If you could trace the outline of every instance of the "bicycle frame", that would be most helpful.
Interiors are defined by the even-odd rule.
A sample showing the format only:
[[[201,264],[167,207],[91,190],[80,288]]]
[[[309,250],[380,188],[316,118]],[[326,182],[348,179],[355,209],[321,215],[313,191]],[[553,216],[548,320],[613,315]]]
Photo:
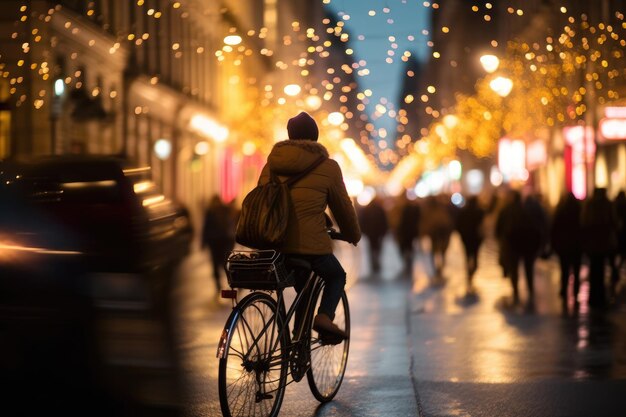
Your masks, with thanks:
[[[281,322],[278,336],[272,344],[270,354],[275,351],[282,337],[287,337],[287,350],[291,353],[293,346],[289,325],[289,323],[303,300],[307,296],[307,302],[303,317],[297,330],[294,340],[299,343],[306,331],[306,326],[310,319],[309,315],[312,308],[313,297],[323,285],[323,282],[319,276],[312,271],[304,287],[296,296],[288,311],[286,311],[283,289],[269,290],[270,293],[276,292],[277,296],[278,312],[284,316],[284,323]],[[247,296],[234,306],[234,314],[231,315],[226,323],[218,344],[216,357],[220,359],[224,359],[228,351],[230,344],[230,335],[236,322],[239,317],[240,311],[237,307],[246,301]],[[259,337],[253,343],[251,348],[255,347],[261,335],[265,333],[270,325],[275,326],[277,322],[276,314],[273,320],[270,320],[261,331]]]

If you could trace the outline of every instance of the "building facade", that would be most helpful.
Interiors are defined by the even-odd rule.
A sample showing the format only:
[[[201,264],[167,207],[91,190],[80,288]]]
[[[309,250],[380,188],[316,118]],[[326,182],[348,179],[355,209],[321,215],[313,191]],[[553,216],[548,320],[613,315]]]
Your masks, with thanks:
[[[255,179],[264,162],[265,142],[274,142],[272,129],[251,129],[265,88],[295,77],[292,67],[282,71],[276,64],[297,59],[295,48],[283,48],[285,37],[293,35],[293,22],[299,22],[305,28],[312,24],[313,10],[322,7],[303,0],[225,1],[220,3],[209,0],[98,0],[22,1],[6,0],[0,7],[0,158],[72,153],[120,154],[140,164],[152,167],[154,179],[168,196],[185,204],[197,220],[210,196],[219,193],[226,201],[240,197]],[[306,44],[307,40],[293,37],[293,42]]]
[[[436,109],[454,111],[455,95],[460,92],[484,100],[476,88],[480,82],[500,76],[508,78],[512,86],[511,94],[503,94],[498,108],[492,110],[511,113],[516,108],[530,117],[535,107],[543,119],[535,118],[522,130],[525,120],[517,120],[516,129],[502,123],[495,151],[486,164],[461,151],[457,154],[465,167],[470,163],[483,170],[486,184],[499,185],[503,181],[514,187],[524,187],[542,194],[550,205],[555,205],[564,192],[571,191],[579,198],[585,198],[595,186],[607,188],[610,196],[614,196],[626,185],[626,160],[624,110],[625,79],[624,46],[624,12],[626,4],[623,0],[589,1],[517,0],[508,2],[481,2],[470,6],[457,1],[444,2],[433,14],[433,45],[440,57],[432,60],[424,71],[422,84],[431,83],[438,86],[437,97],[433,97]],[[479,59],[484,53],[500,57],[500,67],[490,74],[480,66]],[[550,91],[542,91],[543,97],[530,97],[550,84]],[[543,80],[532,73],[545,75]],[[508,172],[513,166],[517,172]]]

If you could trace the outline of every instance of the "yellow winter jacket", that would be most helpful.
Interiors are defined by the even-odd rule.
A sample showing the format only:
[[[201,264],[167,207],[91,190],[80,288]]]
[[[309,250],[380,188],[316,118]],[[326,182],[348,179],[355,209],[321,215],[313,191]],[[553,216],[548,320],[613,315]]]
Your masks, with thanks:
[[[328,206],[340,230],[350,242],[355,244],[361,239],[361,233],[354,208],[345,186],[341,170],[337,162],[328,158],[291,187],[292,210],[289,219],[286,242],[280,250],[285,253],[308,254],[332,254],[331,240],[326,231],[325,211]],[[328,152],[324,146],[315,141],[302,139],[289,139],[275,144],[261,173],[259,184],[265,184],[270,181],[270,169],[282,181],[308,168],[322,155],[328,156]]]

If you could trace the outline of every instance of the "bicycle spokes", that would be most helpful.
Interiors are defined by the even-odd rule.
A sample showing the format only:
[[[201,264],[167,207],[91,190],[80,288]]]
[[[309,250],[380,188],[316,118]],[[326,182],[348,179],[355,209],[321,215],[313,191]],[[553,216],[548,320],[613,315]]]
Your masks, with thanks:
[[[220,398],[223,414],[230,417],[247,416],[273,416],[282,400],[286,375],[286,367],[283,360],[284,342],[279,339],[279,326],[275,325],[277,308],[275,301],[266,295],[262,294],[254,297],[240,309],[231,330],[230,343],[225,357],[220,362]]]
[[[326,335],[321,335],[312,329],[311,334],[311,366],[309,371],[307,377],[312,393],[319,401],[323,402],[330,401],[336,394],[341,384],[346,367],[349,347],[349,339],[344,340]],[[346,296],[344,294],[337,308],[334,323],[349,335],[350,331],[350,323],[349,310]]]

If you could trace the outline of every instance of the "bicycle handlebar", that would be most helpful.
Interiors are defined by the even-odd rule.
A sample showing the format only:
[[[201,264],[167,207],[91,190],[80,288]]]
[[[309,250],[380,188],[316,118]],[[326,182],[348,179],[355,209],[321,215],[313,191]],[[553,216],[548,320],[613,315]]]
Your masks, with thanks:
[[[327,231],[331,239],[336,240],[341,240],[346,242],[351,243],[342,233],[338,231],[333,228],[328,228]]]

